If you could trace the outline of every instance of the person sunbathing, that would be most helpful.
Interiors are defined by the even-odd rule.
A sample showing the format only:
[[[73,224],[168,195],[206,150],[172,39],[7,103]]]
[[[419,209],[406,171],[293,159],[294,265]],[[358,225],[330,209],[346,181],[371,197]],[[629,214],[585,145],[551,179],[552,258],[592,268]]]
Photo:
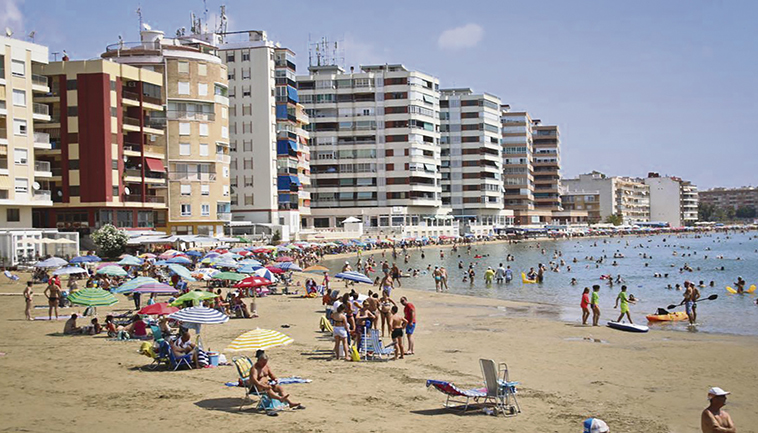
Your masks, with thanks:
[[[132,323],[122,329],[128,333],[131,337],[138,338],[145,338],[148,336],[147,331],[147,327],[145,323],[139,315],[134,315],[132,319]]]
[[[268,356],[260,349],[256,354],[256,361],[250,370],[249,381],[252,392],[264,393],[273,399],[276,399],[287,403],[291,409],[305,409],[304,405],[292,401],[289,394],[285,394],[283,388],[278,384],[278,380],[268,365]]]
[[[70,318],[65,322],[63,333],[67,335],[73,335],[82,333],[82,328],[78,327],[76,323],[77,314],[72,314]]]
[[[192,355],[193,363],[195,368],[199,368],[196,346],[191,342],[190,334],[188,330],[182,329],[180,338],[175,338],[171,344],[171,349],[176,357],[181,357],[187,355]]]

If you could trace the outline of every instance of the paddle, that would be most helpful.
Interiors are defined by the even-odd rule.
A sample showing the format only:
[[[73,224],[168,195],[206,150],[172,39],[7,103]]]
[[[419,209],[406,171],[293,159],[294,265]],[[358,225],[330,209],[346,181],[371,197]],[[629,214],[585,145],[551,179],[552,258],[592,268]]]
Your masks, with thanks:
[[[714,294],[704,299],[700,299],[696,302],[699,302],[707,300],[714,300],[718,298],[718,294]],[[672,304],[667,307],[668,310],[673,309],[681,305],[677,304]]]

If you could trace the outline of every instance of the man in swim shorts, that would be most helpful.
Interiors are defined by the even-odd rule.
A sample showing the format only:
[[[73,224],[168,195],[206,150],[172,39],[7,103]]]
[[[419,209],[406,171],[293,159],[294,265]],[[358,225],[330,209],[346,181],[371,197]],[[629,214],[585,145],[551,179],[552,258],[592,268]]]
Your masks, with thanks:
[[[391,336],[395,345],[394,359],[397,360],[398,358],[402,359],[404,358],[403,335],[403,329],[407,324],[406,318],[398,314],[399,309],[395,304],[391,310],[392,314],[390,324],[392,329]]]
[[[404,307],[404,317],[407,323],[405,330],[406,332],[408,343],[408,351],[404,354],[409,355],[414,355],[414,339],[413,335],[415,331],[416,323],[416,310],[414,305],[408,301],[406,297],[401,297],[400,302]]]
[[[685,281],[684,285],[686,290],[683,295],[683,300],[680,305],[684,304],[689,321],[692,326],[696,323],[697,313],[697,305],[696,303],[700,296],[699,290],[696,288],[695,284],[688,281]]]

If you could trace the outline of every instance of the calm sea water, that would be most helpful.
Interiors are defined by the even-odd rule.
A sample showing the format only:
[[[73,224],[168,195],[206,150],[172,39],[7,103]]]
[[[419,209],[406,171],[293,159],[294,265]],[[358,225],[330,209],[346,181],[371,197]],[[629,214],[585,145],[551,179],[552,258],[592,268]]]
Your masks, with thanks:
[[[419,249],[409,250],[409,262],[405,264],[402,252],[398,248],[398,258],[393,260],[391,250],[385,250],[386,260],[396,262],[404,274],[411,268],[423,270],[418,277],[402,278],[403,287],[434,291],[434,282],[426,267],[444,266],[448,269],[450,292],[481,297],[555,305],[554,319],[580,322],[581,312],[579,305],[583,288],[600,283],[601,322],[617,319],[619,312],[612,307],[621,285],[616,283],[611,288],[600,276],[606,274],[621,275],[628,292],[640,300],[636,305],[630,305],[634,323],[646,324],[645,315],[654,313],[657,308],[680,303],[683,292],[666,288],[686,281],[705,282],[707,287],[700,289],[703,298],[715,293],[720,297],[713,301],[703,301],[698,306],[698,326],[690,328],[686,322],[650,324],[651,330],[664,329],[758,335],[758,307],[755,303],[756,295],[732,295],[725,290],[726,285],[733,286],[739,275],[747,281],[747,287],[758,282],[758,232],[743,233],[675,236],[664,235],[526,242],[515,244],[490,244],[473,246],[470,253],[464,247],[453,253],[450,248],[443,248],[445,257],[440,259],[440,249],[425,249],[423,260]],[[560,272],[546,271],[543,284],[522,284],[520,274],[541,263],[550,268],[549,262],[559,263],[561,259],[566,261]],[[489,265],[496,270],[499,264],[510,265],[514,273],[514,280],[507,284],[485,284],[483,274]],[[463,275],[471,262],[477,274],[474,283],[462,282]],[[324,263],[334,273],[340,270],[345,260],[331,260]],[[380,251],[362,256],[373,256],[380,264],[382,259]],[[694,271],[679,273],[686,263]],[[515,261],[505,262],[506,254],[515,255]],[[655,273],[668,274],[668,278],[654,278]],[[605,255],[604,263],[598,265],[595,261]],[[370,277],[380,275],[381,265]],[[578,284],[570,285],[571,278],[576,278]],[[459,260],[463,262],[464,269],[458,269]],[[622,254],[624,258],[613,258],[614,254]],[[354,267],[356,261],[353,257],[350,261]],[[475,260],[477,254],[485,257]],[[684,311],[682,306],[674,311]],[[707,286],[713,280],[714,287]]]

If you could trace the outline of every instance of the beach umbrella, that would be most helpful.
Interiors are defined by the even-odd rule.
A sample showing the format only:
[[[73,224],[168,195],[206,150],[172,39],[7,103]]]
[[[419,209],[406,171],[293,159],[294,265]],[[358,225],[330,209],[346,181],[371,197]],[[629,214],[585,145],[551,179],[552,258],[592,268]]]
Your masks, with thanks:
[[[187,256],[196,257],[200,257],[203,255],[200,251],[190,250],[192,251],[188,251],[185,253]]]
[[[157,257],[155,254],[149,253],[144,253],[138,256],[141,258],[146,259],[153,259]]]
[[[179,290],[173,287],[163,283],[155,282],[148,282],[138,286],[131,291],[134,293],[166,293],[170,294],[177,293]]]
[[[191,272],[191,274],[194,278],[198,278],[206,281],[212,279],[212,276],[220,272],[219,270],[211,268],[202,268]]]
[[[98,264],[96,268],[97,270],[101,269],[105,267],[112,266],[120,266],[113,262],[104,262],[99,264]]]
[[[225,258],[217,261],[212,261],[211,264],[212,266],[220,268],[236,268],[240,266],[238,263],[233,260]]]
[[[193,262],[189,258],[181,256],[176,256],[166,260],[167,265],[168,264],[190,264]]]
[[[248,265],[244,265],[237,269],[238,274],[239,273],[243,273],[248,274],[255,272],[257,270],[262,268],[262,266]]]
[[[206,291],[194,290],[180,296],[170,303],[171,306],[177,306],[182,305],[186,302],[191,301],[194,303],[201,301],[215,298],[219,296],[214,293],[208,292]]]
[[[123,258],[118,262],[117,263],[118,265],[127,266],[137,266],[142,264],[143,262],[142,260],[136,257],[132,256],[127,256]]]
[[[277,262],[292,262],[294,258],[286,256],[281,256],[276,259]]]
[[[53,275],[60,275],[81,274],[87,274],[87,270],[84,269],[79,267],[73,266],[68,266],[66,267],[60,268],[53,272]]]
[[[192,276],[188,269],[178,264],[168,264],[169,270],[177,275],[182,278],[189,281],[196,281]]]
[[[179,311],[179,308],[170,306],[168,303],[156,303],[145,307],[138,311],[138,314],[145,315],[168,315],[173,313]]]
[[[236,253],[243,257],[246,257],[252,255],[253,253],[249,251],[245,250],[241,251],[237,252],[239,253]]]
[[[136,288],[143,284],[154,283],[159,283],[156,279],[149,277],[137,277],[124,283],[117,288],[111,291],[114,293],[125,293],[130,292]]]
[[[327,272],[330,270],[329,269],[323,266],[317,265],[313,265],[308,267],[303,270],[305,272],[316,273],[320,273]]]
[[[274,330],[259,329],[259,328],[244,333],[234,339],[226,349],[227,352],[236,352],[245,351],[264,350],[275,347],[291,344],[294,340],[287,335]]]
[[[181,252],[176,250],[171,249],[164,252],[158,256],[158,258],[163,259],[168,259],[180,254],[182,254]]]
[[[73,258],[70,262],[73,263],[87,263],[100,262],[101,260],[98,256],[94,255],[88,255],[84,256],[78,256]]]
[[[266,253],[270,251],[271,251],[271,249],[263,247],[253,248],[252,252],[257,254]]]
[[[84,288],[73,293],[68,296],[68,300],[73,304],[96,307],[99,306],[109,306],[117,303],[119,301],[110,292],[95,288]]]
[[[283,262],[276,265],[276,268],[286,271],[292,271],[299,272],[303,270],[302,268],[301,268],[297,265],[291,262]]]
[[[286,271],[276,266],[275,266],[272,265],[264,267],[274,274],[282,274]]]
[[[254,259],[244,259],[240,261],[239,260],[238,264],[243,265],[249,265],[261,267],[262,265],[263,264],[259,261]]]
[[[353,271],[346,272],[340,272],[333,277],[342,279],[356,282],[360,282],[369,284],[373,284],[373,281],[365,275],[361,273]]]
[[[67,265],[69,263],[65,260],[57,257],[51,257],[51,258],[37,262],[34,267],[41,268],[55,268]]]
[[[255,271],[254,274],[255,275],[262,277],[271,281],[275,283],[279,280],[276,277],[269,269],[265,268],[262,268]]]
[[[222,313],[216,310],[201,306],[196,306],[183,309],[169,315],[168,317],[175,320],[185,323],[201,324],[220,324],[228,321],[229,317]]]
[[[273,284],[271,281],[259,276],[254,275],[254,276],[247,277],[240,281],[233,286],[236,288],[254,288],[266,286]]]
[[[212,279],[238,281],[245,279],[246,277],[245,275],[235,272],[220,272],[212,276]]]
[[[100,269],[98,269],[96,273],[100,275],[117,276],[126,276],[127,272],[122,268],[118,266],[107,266]]]

